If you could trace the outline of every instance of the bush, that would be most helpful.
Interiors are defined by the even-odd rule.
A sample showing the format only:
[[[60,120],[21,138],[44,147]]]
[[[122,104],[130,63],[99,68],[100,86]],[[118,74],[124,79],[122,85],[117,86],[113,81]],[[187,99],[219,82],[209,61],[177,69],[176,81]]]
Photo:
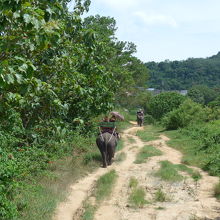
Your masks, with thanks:
[[[182,130],[183,131],[181,132],[190,137],[197,142],[196,147],[191,150],[193,150],[193,154],[201,155],[203,160],[202,164],[202,168],[207,171],[212,175],[216,175],[220,176],[220,154],[219,150],[220,146],[220,120],[215,121],[201,124],[193,124]]]
[[[194,102],[189,99],[188,99],[182,104],[181,104],[179,108],[174,110],[170,112],[162,119],[162,123],[165,127],[167,129],[175,129],[182,128],[187,126],[191,123],[195,123],[206,121],[208,117],[206,108],[203,108],[201,105]]]
[[[164,115],[173,110],[177,108],[184,102],[186,98],[183,96],[175,92],[165,92],[156,96],[151,99],[148,106],[147,113],[148,113],[154,117],[156,119],[161,119]]]

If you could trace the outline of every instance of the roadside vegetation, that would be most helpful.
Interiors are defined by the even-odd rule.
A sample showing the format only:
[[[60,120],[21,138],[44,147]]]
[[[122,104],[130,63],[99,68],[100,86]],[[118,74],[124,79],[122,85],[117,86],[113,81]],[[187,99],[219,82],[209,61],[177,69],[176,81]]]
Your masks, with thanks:
[[[153,146],[149,146],[147,145],[143,147],[138,154],[137,153],[136,160],[135,159],[134,163],[139,164],[146,162],[146,161],[149,157],[158,156],[162,155],[162,152],[154,147]]]
[[[190,168],[183,164],[172,164],[171,162],[167,161],[162,161],[160,162],[161,166],[160,168],[155,174],[155,175],[166,181],[172,181],[174,182],[183,180],[184,178],[180,173],[179,175],[179,170],[180,172],[184,172],[186,173],[192,178],[196,181],[197,181],[202,178],[201,177],[200,173],[197,171],[195,171],[191,168]]]
[[[160,168],[155,174],[156,176],[161,178],[163,180],[168,181],[175,182],[183,180],[183,176],[179,174],[177,168],[176,170],[175,164],[174,166],[171,162],[167,161],[162,161],[160,162],[161,166]]]
[[[154,197],[154,201],[157,202],[165,202],[170,200],[170,199],[162,189],[158,189],[155,194]]]
[[[95,212],[103,200],[107,198],[111,194],[112,190],[117,178],[117,175],[115,170],[113,170],[109,172],[102,176],[98,179],[91,195],[91,197],[95,199],[95,200],[92,205],[89,201],[89,197],[85,203],[83,208],[84,210],[82,216],[81,216],[83,220],[93,220]]]
[[[146,142],[158,139],[160,134],[160,130],[161,132],[162,127],[153,126],[151,125],[147,125],[149,126],[145,126],[144,129],[145,130],[138,130],[136,135],[144,142]]]
[[[128,200],[129,198],[129,203],[132,208],[142,208],[145,204],[149,203],[145,198],[146,193],[145,192],[144,188],[140,186],[138,186],[138,180],[136,178],[132,177],[129,182],[130,194]]]

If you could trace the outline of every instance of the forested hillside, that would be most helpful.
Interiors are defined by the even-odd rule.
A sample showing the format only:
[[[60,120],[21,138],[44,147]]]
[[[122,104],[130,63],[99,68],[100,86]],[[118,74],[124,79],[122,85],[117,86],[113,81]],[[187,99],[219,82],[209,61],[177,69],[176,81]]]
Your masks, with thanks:
[[[96,134],[94,119],[98,116],[109,111],[114,107],[116,98],[121,94],[146,81],[148,77],[147,67],[132,54],[137,50],[133,43],[119,41],[115,36],[116,24],[114,18],[96,16],[82,19],[82,15],[89,9],[90,0],[75,0],[75,7],[73,12],[68,11],[68,0],[55,0],[51,1],[41,0],[3,0],[0,4],[0,115],[1,122],[0,127],[0,220],[18,219],[30,204],[23,202],[22,193],[27,188],[26,181],[31,185],[32,179],[48,168],[50,162],[72,154],[77,151],[78,155],[87,151],[86,145],[93,146],[95,142],[88,141],[91,134]],[[84,136],[83,149],[79,150],[79,135]]]
[[[195,85],[205,85],[209,87],[219,87],[220,81],[220,51],[218,54],[208,58],[190,58],[184,61],[166,61],[158,63],[154,62],[149,62],[145,64],[149,68],[150,78],[148,83],[149,87],[160,89],[169,90],[175,90],[188,89]]]

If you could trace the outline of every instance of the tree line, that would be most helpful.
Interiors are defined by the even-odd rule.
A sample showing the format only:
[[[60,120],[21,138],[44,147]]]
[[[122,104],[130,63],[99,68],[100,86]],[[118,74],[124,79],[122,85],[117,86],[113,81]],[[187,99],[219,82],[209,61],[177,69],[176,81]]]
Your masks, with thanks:
[[[207,58],[190,58],[186,60],[182,61],[171,61],[167,60],[163,62],[155,63],[157,62],[149,62],[145,64],[149,69],[150,79],[148,82],[149,87],[151,87],[163,90],[177,90],[188,89],[196,85],[205,85],[209,87],[219,87],[220,79],[220,51],[218,54]]]

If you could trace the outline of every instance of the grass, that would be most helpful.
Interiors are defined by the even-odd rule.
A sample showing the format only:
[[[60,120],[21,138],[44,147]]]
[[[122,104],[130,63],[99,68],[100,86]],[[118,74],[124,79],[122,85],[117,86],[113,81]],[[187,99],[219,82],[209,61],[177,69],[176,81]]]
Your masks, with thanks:
[[[116,149],[116,151],[119,151],[123,149],[124,145],[124,142],[121,138],[118,142]]]
[[[161,127],[151,126],[153,125],[149,125],[145,127],[144,126],[144,130],[141,130],[137,131],[137,135],[142,141],[146,142],[158,139],[159,136],[161,131]]]
[[[143,188],[142,187],[138,187],[133,189],[132,190],[132,191],[129,197],[129,203],[130,203],[132,207],[137,208],[141,208],[146,204],[149,202],[146,200],[145,199],[145,192]]]
[[[156,176],[161,178],[162,180],[175,182],[180,181],[183,179],[183,176],[179,174],[175,166],[176,165],[174,165],[168,161],[161,161],[161,166],[159,170],[155,173]]]
[[[96,185],[94,193],[94,196],[98,202],[102,201],[105,198],[109,196],[111,192],[117,177],[116,171],[115,170],[111,170],[111,171],[100,177],[97,182]]]
[[[136,179],[137,178],[131,177],[129,183],[129,187],[131,188],[131,192],[129,196],[129,205],[130,203],[131,207],[136,208],[142,208],[145,204],[150,203],[146,200],[145,199],[145,193],[146,195],[144,188],[139,186],[138,185],[138,180]]]
[[[162,155],[162,152],[154,147],[152,146],[147,146],[149,145],[145,146],[144,146],[137,155],[136,159],[134,163],[139,164],[144,163],[149,157]]]
[[[185,135],[184,135],[177,130],[173,130],[175,131],[166,131],[165,133],[170,139],[170,141],[168,141],[168,145],[182,152],[183,154],[182,163],[189,165],[196,166],[201,168],[204,167],[206,155],[204,153],[195,151],[195,149],[197,149],[198,144],[197,140],[193,140],[193,139]]]
[[[94,204],[90,204],[88,201],[89,198],[86,199],[88,200],[84,203],[83,208],[84,210],[82,214],[80,219],[85,220],[93,220],[94,216],[95,213],[101,202],[109,196],[111,192],[117,177],[116,171],[115,170],[111,170],[111,171],[107,173],[100,177],[97,181],[94,189],[91,196],[95,198],[95,200]]]
[[[214,195],[219,201],[220,199],[220,182],[217,184],[216,185],[214,188]]]
[[[154,200],[157,202],[164,202],[169,200],[166,194],[160,189],[158,189],[155,194],[155,196]]]
[[[84,206],[84,212],[81,219],[84,220],[93,220],[95,212],[97,208],[97,207],[92,205],[88,203],[87,202]]]
[[[125,160],[126,158],[126,153],[122,152],[120,153],[119,153],[116,155],[115,162],[121,162]]]
[[[132,137],[129,137],[128,140],[129,143],[132,144],[136,142]]]
[[[136,188],[138,185],[138,181],[135,177],[131,177],[129,181],[129,187],[132,188]]]
[[[56,208],[57,204],[65,199],[67,195],[69,184],[73,183],[79,178],[97,168],[98,163],[96,161],[92,161],[85,165],[83,161],[83,157],[75,158],[70,157],[59,161],[50,165],[49,171],[45,171],[42,175],[37,177],[26,183],[27,187],[24,192],[21,193],[19,198],[17,198],[17,201],[21,210],[23,210],[19,220],[40,220],[51,219],[53,213]]]
[[[86,164],[88,164],[94,161],[100,161],[98,162],[102,161],[102,158],[100,152],[94,151],[96,152],[90,152],[86,153],[83,157],[83,162]]]
[[[197,171],[195,171],[191,168],[190,168],[183,164],[178,164],[176,165],[175,165],[177,169],[183,172],[185,172],[189,174],[195,181],[197,181],[202,178],[201,174]]]
[[[178,171],[185,172],[189,174],[195,181],[197,181],[202,178],[201,177],[200,173],[197,171],[195,171],[191,168],[190,168],[183,164],[172,164],[171,162],[167,161],[163,161],[161,162],[161,166],[159,170],[159,171],[156,172],[156,176],[157,176],[164,180],[169,181],[174,181],[172,182],[181,181],[183,178],[183,176],[178,173]]]

